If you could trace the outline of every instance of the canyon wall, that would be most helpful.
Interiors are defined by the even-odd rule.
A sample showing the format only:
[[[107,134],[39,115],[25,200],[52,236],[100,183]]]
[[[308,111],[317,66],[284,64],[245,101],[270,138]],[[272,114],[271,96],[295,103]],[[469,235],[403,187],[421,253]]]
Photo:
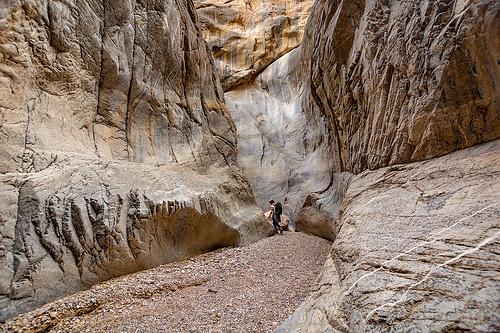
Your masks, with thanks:
[[[366,170],[438,157],[453,151],[498,138],[500,134],[499,75],[500,41],[496,33],[499,29],[498,4],[493,1],[399,1],[315,1],[305,30],[302,45],[276,60],[253,79],[226,92],[227,105],[236,122],[239,141],[238,162],[248,178],[259,205],[263,208],[270,197],[285,202],[285,209],[297,229],[318,234],[332,239],[335,232],[329,221],[336,219],[349,174],[356,174]]]
[[[352,175],[345,186],[338,215],[330,224],[336,237],[330,255],[311,295],[301,306],[276,332],[417,332],[497,332],[500,328],[499,308],[500,192],[500,142],[494,140],[500,136],[500,4],[496,1],[333,1],[319,0],[314,3],[301,47],[301,60],[305,81],[303,110],[314,109],[318,117],[326,116],[329,122],[333,159],[341,172]],[[322,205],[312,204],[312,208],[321,211]]]
[[[500,39],[498,32],[500,27],[498,2],[481,0],[430,1],[370,1],[356,0],[351,2],[337,1],[316,1],[305,34],[302,50],[307,67],[307,82],[313,95],[311,99],[330,120],[332,130],[339,139],[339,159],[343,171],[358,173],[364,170],[431,158],[500,137]]]
[[[266,0],[231,0],[227,1],[215,0],[194,0],[201,21],[203,35],[208,42],[220,73],[222,86],[226,91],[250,81],[274,61],[300,45],[302,41],[306,22],[314,0]]]
[[[330,203],[335,205],[337,196],[332,193],[333,171],[340,168],[331,158],[339,153],[330,144],[330,134],[328,120],[324,117],[316,117],[302,107],[305,86],[300,85],[301,76],[298,70],[298,49],[278,59],[256,78],[252,84],[245,84],[226,93],[226,101],[237,126],[238,140],[238,164],[248,179],[260,207],[266,207],[270,199],[283,202],[285,214],[290,218],[292,227],[296,226],[296,221],[305,219],[302,207],[311,198],[310,194],[315,193],[315,199],[322,195],[326,198],[322,216],[310,214],[306,215],[314,221],[314,227],[307,230],[323,237],[333,239],[334,235],[330,226],[335,210],[335,206],[331,216],[326,216],[326,204]],[[341,177],[337,175],[334,183],[340,182]]]
[[[12,0],[0,6],[0,279],[1,320],[98,281],[222,246],[245,245],[273,232],[261,213],[270,198],[283,203],[292,228],[336,240],[311,296],[276,332],[499,331],[499,202],[500,116],[500,4],[494,0],[352,0],[285,1],[235,0],[98,1]]]
[[[500,298],[500,141],[497,140],[424,162],[417,162],[362,172],[352,178],[341,207],[341,214],[335,225],[339,231],[324,267],[309,297],[275,332],[497,332],[500,328],[499,306]]]
[[[213,0],[196,0],[195,4],[201,19],[204,35],[211,46],[226,94],[226,104],[236,124],[238,141],[237,162],[250,183],[257,202],[261,209],[267,209],[269,199],[282,202],[293,229],[298,225],[298,230],[310,232],[332,240],[335,236],[330,221],[336,218],[346,182],[351,177],[347,174],[333,174],[341,169],[340,164],[331,156],[339,156],[338,145],[330,144],[335,140],[331,135],[328,118],[321,113],[310,99],[309,86],[304,84],[307,73],[300,46],[303,38],[305,26],[313,1],[296,1],[276,0],[264,2],[258,1],[227,1],[223,3]]]
[[[0,10],[0,266],[0,321],[102,280],[176,260],[218,247],[244,245],[269,235],[273,230],[257,206],[248,183],[236,165],[236,127],[225,105],[222,87],[208,47],[201,34],[194,4],[190,1],[153,1],[143,0],[99,1],[15,0],[2,3]]]
[[[496,32],[500,29],[499,4],[494,1],[350,1],[316,1],[307,25],[301,50],[301,69],[306,95],[301,106],[318,117],[326,116],[330,124],[330,144],[338,153],[332,157],[338,167],[334,172],[347,172],[356,174],[364,170],[433,158],[453,151],[498,138],[500,134],[500,72],[499,68],[500,40]],[[307,216],[310,211],[320,212],[324,210],[321,204],[324,200],[318,197],[320,203],[304,208],[299,227],[305,221],[303,229],[314,230],[313,222]],[[318,195],[311,193],[313,203]],[[343,192],[344,185],[336,187]]]
[[[317,0],[312,7],[301,45],[284,55],[277,57],[264,69],[243,79],[231,77],[240,71],[219,60],[219,70],[226,70],[226,103],[236,123],[238,140],[238,163],[250,182],[258,204],[263,208],[271,198],[285,202],[285,211],[296,229],[335,240],[331,253],[310,297],[276,332],[404,332],[497,331],[500,326],[498,311],[500,283],[498,277],[500,176],[499,171],[500,143],[494,140],[500,137],[500,3],[490,0],[420,1],[356,0],[352,1]],[[247,58],[237,42],[221,43],[220,33],[205,28],[215,56],[223,44],[224,54],[234,54],[232,65]],[[197,5],[198,11],[209,5],[205,1]],[[234,36],[255,33],[249,29]],[[223,36],[233,36],[224,29]]]

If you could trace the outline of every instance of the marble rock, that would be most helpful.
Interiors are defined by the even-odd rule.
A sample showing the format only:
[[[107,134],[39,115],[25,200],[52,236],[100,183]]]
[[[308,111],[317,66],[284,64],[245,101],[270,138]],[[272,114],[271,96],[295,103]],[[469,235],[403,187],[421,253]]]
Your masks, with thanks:
[[[225,91],[252,80],[269,65],[280,57],[299,46],[302,42],[305,26],[314,0],[228,0],[194,0],[200,19],[203,35],[208,42],[219,70],[222,84]]]
[[[500,269],[500,144],[499,140],[459,151],[433,160],[381,168],[375,171],[367,170],[352,178],[342,203],[340,216],[335,225],[337,235],[329,256],[310,296],[275,332],[417,332],[448,332],[452,331],[497,332],[500,328],[500,319],[498,313],[500,282],[498,273]]]

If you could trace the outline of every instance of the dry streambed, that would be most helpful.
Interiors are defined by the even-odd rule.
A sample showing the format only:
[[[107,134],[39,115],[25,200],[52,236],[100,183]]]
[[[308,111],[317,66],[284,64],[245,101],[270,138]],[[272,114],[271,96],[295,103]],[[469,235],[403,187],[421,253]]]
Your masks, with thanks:
[[[270,332],[292,313],[304,299],[322,267],[331,245],[329,241],[301,233],[286,232],[283,234],[264,239],[248,247],[223,249],[179,262],[163,265],[156,268],[114,279],[94,286],[90,289],[48,304],[38,309],[9,321],[0,327],[0,332],[198,332]]]

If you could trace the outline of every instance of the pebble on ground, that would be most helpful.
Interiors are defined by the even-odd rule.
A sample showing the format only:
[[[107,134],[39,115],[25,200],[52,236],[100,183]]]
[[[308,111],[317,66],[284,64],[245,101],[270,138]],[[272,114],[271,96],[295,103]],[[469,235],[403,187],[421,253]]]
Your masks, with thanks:
[[[48,304],[38,309],[10,320],[0,327],[0,332],[198,332],[270,332],[294,312],[307,295],[323,265],[331,245],[330,241],[302,233],[287,232],[264,239],[247,247],[221,249],[179,262],[162,265],[156,268],[113,279],[96,285],[89,289]]]

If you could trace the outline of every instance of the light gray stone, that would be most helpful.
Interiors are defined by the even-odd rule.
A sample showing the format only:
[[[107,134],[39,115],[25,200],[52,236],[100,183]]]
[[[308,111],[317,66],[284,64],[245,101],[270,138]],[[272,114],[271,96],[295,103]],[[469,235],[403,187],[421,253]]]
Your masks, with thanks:
[[[238,170],[227,166],[204,176],[188,168],[151,166],[135,163],[69,155],[56,165],[36,173],[25,174],[13,173],[1,175],[2,193],[12,193],[11,200],[0,207],[2,219],[2,247],[0,252],[2,283],[0,298],[3,319],[38,306],[59,296],[86,288],[102,280],[182,259],[221,247],[247,245],[271,234],[272,228],[254,202],[250,188]]]
[[[332,170],[337,169],[331,158],[336,148],[330,146],[329,126],[325,117],[317,117],[303,108],[304,88],[301,84],[301,76],[298,70],[299,50],[296,49],[277,60],[258,76],[252,85],[244,85],[225,93],[227,105],[236,123],[238,139],[238,165],[248,179],[258,204],[265,211],[269,200],[280,201],[284,207],[284,213],[289,217],[291,228],[303,231],[314,231],[333,240],[332,226],[320,223],[306,222],[304,211],[314,211],[309,207],[302,208],[308,202],[322,200],[324,209],[314,215],[322,215],[324,219],[332,219],[336,217],[335,202],[329,203],[332,192],[336,191],[337,182],[334,186]]]
[[[352,178],[341,207],[341,214],[337,224],[339,231],[327,261],[311,295],[275,332],[420,332],[439,332],[460,331],[493,332],[500,329],[500,317],[497,310],[500,303],[500,281],[498,273],[500,269],[500,142],[498,140],[432,160],[366,171]]]
[[[333,158],[341,162],[341,170],[357,173],[390,165],[433,158],[453,151],[498,138],[500,134],[500,72],[499,68],[500,50],[499,30],[500,26],[500,4],[495,0],[449,1],[420,0],[414,1],[357,0],[352,1],[318,0],[314,4],[306,29],[302,46],[306,79],[312,95],[310,99],[329,120],[339,148],[339,154]]]

